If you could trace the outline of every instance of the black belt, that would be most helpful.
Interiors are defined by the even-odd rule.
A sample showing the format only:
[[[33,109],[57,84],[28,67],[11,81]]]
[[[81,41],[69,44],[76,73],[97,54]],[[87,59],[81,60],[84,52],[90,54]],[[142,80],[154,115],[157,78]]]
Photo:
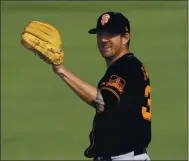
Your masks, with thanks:
[[[111,157],[113,156],[109,156],[103,157],[104,156],[100,157],[96,157],[92,160],[95,161],[112,161]],[[146,148],[141,148],[143,149],[137,149],[133,150],[134,152],[135,157],[136,155],[140,155],[146,153],[147,153]],[[132,151],[128,152],[127,152],[116,155],[117,156],[125,154],[132,152]]]

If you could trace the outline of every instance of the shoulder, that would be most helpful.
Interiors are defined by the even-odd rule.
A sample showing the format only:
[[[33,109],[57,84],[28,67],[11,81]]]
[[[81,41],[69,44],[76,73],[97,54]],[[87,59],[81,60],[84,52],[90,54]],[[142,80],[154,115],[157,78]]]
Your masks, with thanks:
[[[119,60],[118,61],[115,65],[115,67],[116,69],[125,73],[132,72],[136,70],[141,70],[141,69],[144,65],[141,60],[139,60],[133,53],[130,53],[126,54]]]
[[[126,68],[126,67],[137,66],[139,67],[143,65],[144,64],[140,61],[142,60],[139,60],[133,53],[129,53],[124,55],[116,61],[114,67],[121,68],[123,69],[123,67]]]
[[[128,71],[137,70],[144,70],[145,69],[146,71],[146,68],[143,62],[133,54],[131,56],[127,57],[125,61],[126,61],[125,66],[129,69],[131,69]]]
[[[128,68],[131,67],[131,68],[136,67],[134,68],[139,68],[144,64],[140,61],[142,60],[140,60],[133,54],[128,56],[127,56],[125,61],[128,63],[125,63]]]
[[[130,55],[125,58],[125,63],[124,68],[126,69],[125,72],[127,76],[128,79],[132,78],[130,79],[134,80],[132,79],[137,79],[141,78],[146,80],[149,79],[148,73],[146,68],[143,62],[139,59],[133,54]]]
[[[135,81],[140,80],[145,80],[145,81],[149,80],[149,76],[146,68],[144,64],[144,63],[135,56],[134,55],[128,59],[127,64],[127,76],[133,80],[134,79]]]
[[[126,54],[120,58],[111,66],[109,68],[106,73],[111,75],[112,73],[118,75],[122,76],[124,78],[132,77],[138,75],[140,75],[147,72],[146,67],[145,69],[144,65],[141,60],[139,60],[133,53],[130,53]]]

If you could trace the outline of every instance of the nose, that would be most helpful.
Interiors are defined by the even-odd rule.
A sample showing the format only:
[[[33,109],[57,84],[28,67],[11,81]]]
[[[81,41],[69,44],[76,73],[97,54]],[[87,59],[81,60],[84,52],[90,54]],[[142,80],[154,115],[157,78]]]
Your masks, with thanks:
[[[108,42],[108,40],[104,35],[102,38],[101,36],[101,41],[104,42]]]

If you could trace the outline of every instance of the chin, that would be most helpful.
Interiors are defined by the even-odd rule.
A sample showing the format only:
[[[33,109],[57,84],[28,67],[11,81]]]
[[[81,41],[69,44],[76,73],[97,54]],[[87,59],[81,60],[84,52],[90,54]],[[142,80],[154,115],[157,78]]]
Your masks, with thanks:
[[[106,52],[101,52],[102,57],[107,58],[111,58],[112,57],[112,53]]]

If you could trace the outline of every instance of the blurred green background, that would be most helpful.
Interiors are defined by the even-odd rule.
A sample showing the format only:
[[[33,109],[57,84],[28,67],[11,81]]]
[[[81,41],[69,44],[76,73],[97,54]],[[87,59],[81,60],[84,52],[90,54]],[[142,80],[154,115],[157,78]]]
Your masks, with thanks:
[[[100,2],[36,2],[38,1],[18,2],[1,2],[1,114],[1,159],[35,160],[44,159],[52,160],[87,159],[83,155],[83,151],[89,144],[88,135],[91,129],[94,111],[77,97],[62,80],[52,72],[51,67],[43,62],[20,45],[20,34],[28,22],[32,20],[38,20],[50,23],[60,30],[64,42],[65,62],[65,66],[82,79],[96,86],[98,81],[104,73],[106,69],[105,63],[98,52],[96,41],[96,37],[87,33],[88,30],[96,25],[96,20],[101,13],[111,10],[116,11],[120,11],[130,19],[131,27],[131,50],[139,59],[143,61],[147,68],[151,79],[152,93],[153,100],[152,101],[153,119],[152,124],[152,141],[148,149],[151,160],[187,160],[187,1],[154,1]]]

